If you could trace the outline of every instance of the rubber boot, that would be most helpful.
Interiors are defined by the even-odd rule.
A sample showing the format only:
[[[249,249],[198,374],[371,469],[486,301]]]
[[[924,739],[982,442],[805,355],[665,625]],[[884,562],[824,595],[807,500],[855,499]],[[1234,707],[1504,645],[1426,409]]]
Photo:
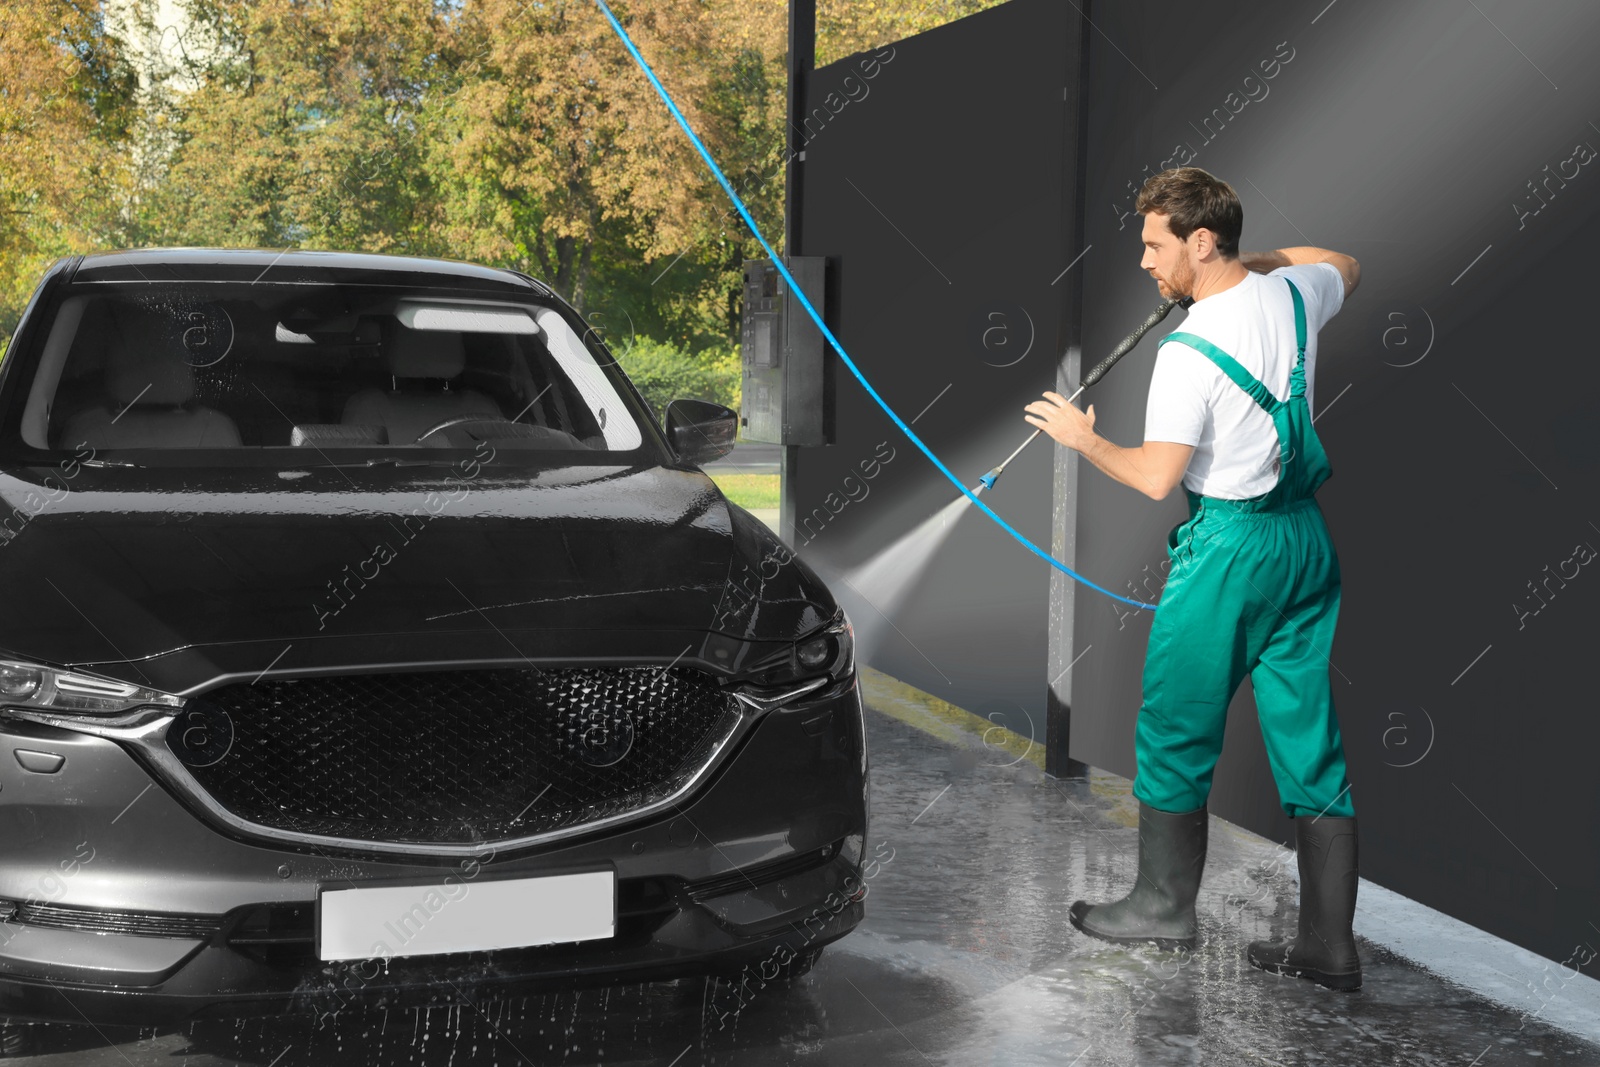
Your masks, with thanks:
[[[1361,968],[1352,928],[1358,885],[1356,817],[1296,818],[1297,857],[1300,880],[1300,906],[1297,937],[1289,940],[1252,941],[1246,950],[1250,964],[1276,974],[1305,978],[1337,991],[1354,991],[1361,986]]]
[[[1073,902],[1068,916],[1075,927],[1091,936],[1115,943],[1138,943],[1153,941],[1159,948],[1194,949],[1198,930],[1195,905],[1207,850],[1208,811],[1203,807],[1187,813],[1167,813],[1140,802],[1138,874],[1133,889],[1121,900],[1104,904],[1090,904],[1082,900]]]

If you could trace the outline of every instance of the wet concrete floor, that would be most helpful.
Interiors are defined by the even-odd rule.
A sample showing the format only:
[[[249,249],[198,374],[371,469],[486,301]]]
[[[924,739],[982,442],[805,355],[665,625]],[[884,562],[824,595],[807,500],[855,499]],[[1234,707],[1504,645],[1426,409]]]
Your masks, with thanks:
[[[827,947],[809,976],[741,994],[727,981],[690,979],[413,1010],[345,1011],[324,1020],[280,1017],[190,1025],[166,1032],[80,1027],[34,1028],[35,1050],[9,1062],[80,1067],[162,1064],[339,1065],[739,1065],[1050,1065],[1054,1067],[1334,1064],[1485,1067],[1533,1063],[1600,1067],[1600,1034],[1588,1043],[1439,979],[1363,939],[1364,986],[1346,995],[1256,971],[1242,960],[1247,940],[1293,933],[1297,899],[1292,854],[1214,819],[1201,900],[1201,945],[1193,955],[1108,945],[1077,933],[1066,916],[1073,899],[1110,900],[1123,895],[1135,874],[1137,809],[1125,779],[1096,772],[1086,781],[1051,780],[1030,761],[972,738],[937,737],[875,710],[869,717],[872,776],[871,874],[866,920],[853,934]]]

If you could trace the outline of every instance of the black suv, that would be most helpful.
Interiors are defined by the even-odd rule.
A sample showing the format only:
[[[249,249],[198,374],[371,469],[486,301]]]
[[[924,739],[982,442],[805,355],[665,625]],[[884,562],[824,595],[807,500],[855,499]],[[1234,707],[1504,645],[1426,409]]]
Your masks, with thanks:
[[[796,976],[862,919],[868,761],[850,626],[823,582],[759,521],[727,501],[698,466],[730,449],[737,416],[718,405],[675,400],[660,428],[603,343],[572,308],[540,282],[515,272],[444,261],[337,253],[170,249],[78,256],[54,264],[33,296],[0,369],[0,1016],[154,1024],[194,1015],[441,1002],[460,994],[741,971],[762,981]]]

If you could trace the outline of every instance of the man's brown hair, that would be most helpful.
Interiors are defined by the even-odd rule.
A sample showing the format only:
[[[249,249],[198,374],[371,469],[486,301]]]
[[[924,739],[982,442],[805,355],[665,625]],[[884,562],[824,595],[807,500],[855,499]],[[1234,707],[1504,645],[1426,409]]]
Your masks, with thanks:
[[[1199,167],[1181,167],[1167,170],[1151,176],[1142,186],[1136,199],[1135,210],[1140,216],[1152,213],[1168,216],[1167,226],[1179,240],[1186,240],[1196,229],[1205,228],[1214,233],[1217,252],[1226,259],[1236,259],[1243,218],[1242,206],[1232,187]]]

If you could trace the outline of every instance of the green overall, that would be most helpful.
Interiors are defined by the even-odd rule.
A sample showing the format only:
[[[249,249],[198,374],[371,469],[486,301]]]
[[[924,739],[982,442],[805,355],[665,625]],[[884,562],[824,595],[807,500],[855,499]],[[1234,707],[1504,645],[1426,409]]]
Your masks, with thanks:
[[[1332,470],[1312,425],[1305,392],[1306,317],[1300,292],[1291,284],[1298,351],[1287,401],[1278,399],[1233,358],[1197,335],[1176,331],[1161,340],[1185,343],[1208,357],[1273,419],[1279,441],[1280,480],[1268,493],[1245,499],[1207,498],[1185,488],[1191,515],[1169,533],[1167,546],[1171,567],[1152,625],[1143,677],[1143,702],[1137,718],[1135,796],[1161,812],[1189,812],[1207,804],[1215,764],[1222,750],[1228,704],[1246,674],[1251,676],[1264,743],[1284,811],[1290,816],[1354,816],[1330,683],[1331,651],[1340,603],[1341,575],[1337,556],[1314,493]]]

